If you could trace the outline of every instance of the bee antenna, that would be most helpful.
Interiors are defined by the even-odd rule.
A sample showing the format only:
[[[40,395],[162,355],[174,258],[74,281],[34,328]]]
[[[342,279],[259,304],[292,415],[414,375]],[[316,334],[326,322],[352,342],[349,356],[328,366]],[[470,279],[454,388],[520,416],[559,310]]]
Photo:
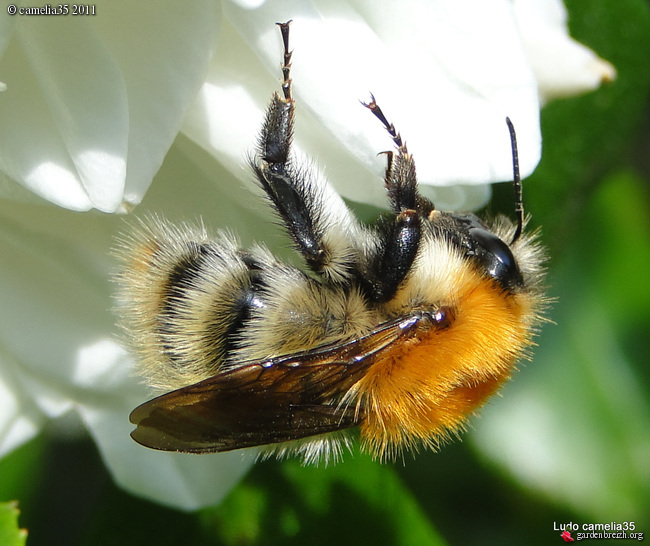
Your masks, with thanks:
[[[506,122],[508,126],[511,141],[513,168],[513,185],[515,196],[515,213],[517,217],[517,227],[511,243],[511,245],[517,241],[521,235],[524,223],[524,213],[522,193],[522,185],[520,175],[516,134],[514,126],[509,117],[506,117]]]

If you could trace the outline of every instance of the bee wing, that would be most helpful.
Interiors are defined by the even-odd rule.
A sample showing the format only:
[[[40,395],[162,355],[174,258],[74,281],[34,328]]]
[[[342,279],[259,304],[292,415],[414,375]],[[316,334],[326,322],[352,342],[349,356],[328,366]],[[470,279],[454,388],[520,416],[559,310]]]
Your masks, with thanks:
[[[395,342],[411,335],[422,316],[414,315],[381,324],[368,335],[342,344],[334,344],[301,353],[246,363],[222,371],[211,378],[158,397],[139,406],[131,413],[130,421],[138,426],[131,434],[134,440],[145,446],[159,450],[201,453],[227,451],[242,448],[283,442],[352,427],[359,423],[356,407],[339,403],[341,399],[383,352]]]

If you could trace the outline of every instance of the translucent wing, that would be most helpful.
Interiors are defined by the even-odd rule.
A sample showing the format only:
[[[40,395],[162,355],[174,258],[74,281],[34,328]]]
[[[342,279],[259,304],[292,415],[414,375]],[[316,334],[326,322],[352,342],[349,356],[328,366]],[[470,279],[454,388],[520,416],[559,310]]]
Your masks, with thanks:
[[[358,424],[360,417],[354,406],[340,404],[341,399],[375,361],[394,343],[411,336],[424,315],[416,314],[381,324],[368,335],[342,344],[334,344],[301,353],[246,363],[226,370],[208,379],[161,396],[141,405],[131,413],[130,421],[138,426],[131,434],[134,440],[143,445],[155,449],[197,453],[218,452],[288,441],[348,428]]]

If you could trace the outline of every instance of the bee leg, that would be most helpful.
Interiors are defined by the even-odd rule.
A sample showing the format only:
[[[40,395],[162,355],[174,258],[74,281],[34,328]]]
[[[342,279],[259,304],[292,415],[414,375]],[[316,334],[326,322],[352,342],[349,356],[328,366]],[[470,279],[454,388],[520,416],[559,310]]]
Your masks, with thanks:
[[[296,171],[289,159],[290,146],[293,133],[294,103],[292,99],[284,99],[275,94],[269,106],[259,141],[258,152],[258,159],[252,166],[259,182],[286,226],[292,239],[311,267],[318,269],[324,262],[325,252],[320,239],[312,210],[315,206],[315,188],[310,185],[310,180],[300,179],[301,173]]]
[[[380,237],[381,244],[368,291],[373,301],[382,302],[391,299],[410,270],[417,253],[421,237],[421,219],[428,216],[435,208],[433,203],[418,193],[416,172],[414,160],[393,124],[389,122],[371,94],[371,101],[363,104],[381,121],[397,148],[397,152],[387,151],[387,166],[384,179],[391,208],[396,215],[394,223],[386,228]]]
[[[319,239],[311,209],[314,205],[314,194],[310,195],[313,190],[306,181],[299,179],[299,175],[290,162],[289,154],[293,135],[295,104],[292,94],[290,72],[292,53],[289,49],[289,22],[280,24],[284,47],[282,71],[283,75],[282,87],[283,97],[275,92],[267,110],[258,145],[258,160],[252,165],[258,180],[286,225],[291,236],[310,266],[317,269],[322,264],[325,252]]]
[[[421,218],[415,210],[407,209],[396,216],[394,222],[386,230],[380,238],[380,248],[378,257],[365,284],[366,292],[372,301],[380,303],[390,300],[395,294],[411,268],[418,250],[421,237]]]
[[[371,102],[363,104],[381,121],[397,148],[396,156],[392,151],[386,152],[387,158],[387,166],[385,174],[385,183],[391,207],[396,214],[409,210],[413,210],[424,216],[428,216],[435,207],[432,202],[418,193],[416,171],[413,157],[408,151],[394,125],[388,121],[371,93]]]
[[[353,266],[350,262],[351,248],[354,244],[354,236],[358,231],[357,225],[341,198],[321,179],[307,168],[295,165],[291,156],[291,144],[293,136],[295,104],[292,94],[292,82],[290,75],[292,53],[289,49],[289,23],[279,24],[282,34],[284,48],[282,72],[282,94],[274,93],[267,110],[258,143],[256,156],[251,163],[257,179],[284,223],[297,249],[301,252],[310,268],[316,272],[338,280],[348,275]]]

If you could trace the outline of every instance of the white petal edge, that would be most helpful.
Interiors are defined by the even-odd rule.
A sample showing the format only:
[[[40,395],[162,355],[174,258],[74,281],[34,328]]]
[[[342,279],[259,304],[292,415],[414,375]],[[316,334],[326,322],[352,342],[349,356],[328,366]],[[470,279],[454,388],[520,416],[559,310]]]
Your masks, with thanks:
[[[95,394],[78,404],[77,409],[84,422],[97,444],[103,459],[118,484],[125,489],[145,498],[179,509],[192,510],[218,503],[232,488],[255,460],[254,454],[249,451],[215,456],[202,456],[162,452],[146,448],[135,443],[128,435],[133,428],[128,419],[129,412],[147,398],[144,386],[136,384],[132,375],[132,361],[124,349],[111,339],[100,339],[79,349],[73,382]],[[96,396],[98,390],[104,391],[104,395]]]
[[[4,258],[0,263],[0,334],[3,350],[0,354],[0,389],[2,412],[0,416],[0,454],[6,453],[33,437],[48,419],[60,417],[75,407],[89,427],[96,425],[102,430],[90,430],[102,449],[105,445],[109,453],[103,454],[118,482],[126,488],[148,498],[186,509],[216,503],[247,469],[251,462],[247,457],[241,464],[241,454],[223,459],[209,457],[202,464],[197,457],[161,454],[137,445],[129,438],[128,413],[147,398],[145,389],[131,371],[131,363],[124,350],[110,336],[114,327],[108,272],[112,264],[107,255],[114,234],[126,228],[121,218],[105,215],[76,215],[59,208],[19,204],[0,199],[0,251]],[[269,231],[268,224],[260,224],[257,211],[239,206],[237,202],[250,202],[250,195],[236,187],[220,198],[212,182],[213,175],[226,184],[214,160],[205,153],[195,159],[196,146],[191,145],[182,151],[174,147],[147,203],[149,210],[162,211],[176,219],[201,214],[216,232],[217,227],[240,225],[239,235],[250,241]],[[150,465],[146,479],[128,466],[133,449],[137,449],[138,464]],[[160,484],[169,470],[179,495]],[[163,465],[151,466],[150,454]],[[188,178],[183,185],[177,183],[184,175]]]
[[[568,32],[567,20],[568,16],[566,9],[561,0],[513,0],[514,9],[519,25],[523,43],[536,77],[542,102],[546,103],[553,99],[581,94],[596,89],[602,84],[616,79],[616,70],[612,64],[600,58],[590,49],[571,38]]]
[[[129,435],[132,428],[127,419],[129,411],[135,407],[126,400],[122,400],[113,407],[94,408],[89,406],[80,407],[79,412],[99,447],[103,458],[117,483],[126,490],[154,501],[185,510],[194,510],[219,503],[247,471],[256,459],[251,450],[211,455],[195,455],[162,452],[145,448],[135,443]]]
[[[46,419],[45,415],[31,403],[31,395],[27,395],[24,388],[16,374],[16,370],[10,356],[4,352],[0,356],[2,367],[0,371],[0,458],[12,451],[35,436]]]
[[[292,14],[292,33],[294,93],[297,97],[297,112],[295,149],[299,156],[315,163],[341,195],[353,201],[385,206],[385,193],[381,182],[386,160],[376,153],[390,148],[392,143],[378,121],[360,105],[358,98],[368,99],[367,87],[359,96],[341,96],[340,92],[320,91],[315,99],[307,91],[299,92],[310,82],[305,73],[337,70],[341,60],[328,44],[325,55],[315,46],[323,44],[322,36],[353,37],[362,34],[368,38],[380,59],[387,48],[354,13],[357,21],[350,23],[337,19],[326,27],[320,23],[320,16],[309,3],[302,2],[262,15],[228,5],[221,31],[221,40],[204,85],[183,126],[183,132],[209,152],[245,183],[251,184],[252,176],[246,164],[246,157],[252,153],[270,95],[278,89],[281,47],[279,33],[274,24],[268,25],[268,21],[285,20]],[[461,192],[434,187],[426,191],[441,209],[466,209],[483,205],[489,196],[489,189],[471,190],[466,184]],[[464,141],[456,144],[458,159],[447,182],[450,188],[463,178],[457,167],[472,164],[475,151]],[[504,118],[499,117],[497,126],[503,140],[502,161],[505,170],[504,181],[512,178],[511,151]],[[435,176],[427,177],[427,159],[433,154],[427,151],[415,155],[421,184],[426,185],[436,181]],[[352,116],[333,131],[323,127],[331,122],[321,117],[319,111],[331,114],[338,122],[347,115]],[[424,141],[440,140],[449,146],[448,136],[424,129]],[[539,130],[536,116],[531,138],[539,149]],[[520,144],[531,140],[522,128],[517,127]],[[338,32],[329,27],[333,24],[344,25],[346,30]],[[309,104],[310,98],[322,103],[315,109]],[[380,66],[376,73],[386,74],[386,66]],[[444,165],[437,164],[428,171],[444,169]],[[243,36],[252,42],[252,48],[243,40]],[[408,142],[412,151],[412,140],[409,135]],[[465,192],[467,199],[457,198]],[[418,119],[422,116],[416,111],[414,117]],[[399,100],[412,105],[412,100]],[[374,73],[368,81],[376,80]],[[266,41],[258,36],[261,32]],[[444,151],[435,156],[444,156]],[[239,17],[243,20],[231,22]]]
[[[507,180],[512,176],[510,144],[504,119],[508,114],[517,126],[522,174],[529,174],[539,160],[540,142],[536,84],[523,52],[510,2],[503,0],[488,2],[466,0],[459,2],[413,2],[405,6],[382,2],[377,5],[354,4],[357,10],[368,9],[361,16],[347,4],[291,2],[267,4],[251,12],[228,3],[224,7],[227,17],[261,59],[263,67],[273,75],[274,85],[266,95],[277,88],[280,41],[277,29],[267,21],[292,19],[293,82],[302,120],[305,109],[329,128],[329,139],[338,138],[350,155],[374,170],[376,152],[389,148],[390,141],[376,121],[359,104],[372,90],[386,113],[399,129],[416,159],[421,182],[439,185]],[[379,14],[376,20],[364,20],[372,14]],[[297,127],[297,143],[302,141]],[[345,195],[346,188],[336,187]]]
[[[9,177],[56,204],[75,210],[99,209],[108,212],[122,211],[124,202],[135,203],[140,201],[175,137],[185,112],[202,80],[218,29],[218,3],[205,0],[188,5],[170,5],[163,9],[156,2],[112,2],[101,6],[103,17],[63,18],[56,23],[35,17],[24,17],[14,26],[13,40],[6,48],[0,66],[8,88],[0,104],[0,114],[10,122],[0,127],[0,168]]]

